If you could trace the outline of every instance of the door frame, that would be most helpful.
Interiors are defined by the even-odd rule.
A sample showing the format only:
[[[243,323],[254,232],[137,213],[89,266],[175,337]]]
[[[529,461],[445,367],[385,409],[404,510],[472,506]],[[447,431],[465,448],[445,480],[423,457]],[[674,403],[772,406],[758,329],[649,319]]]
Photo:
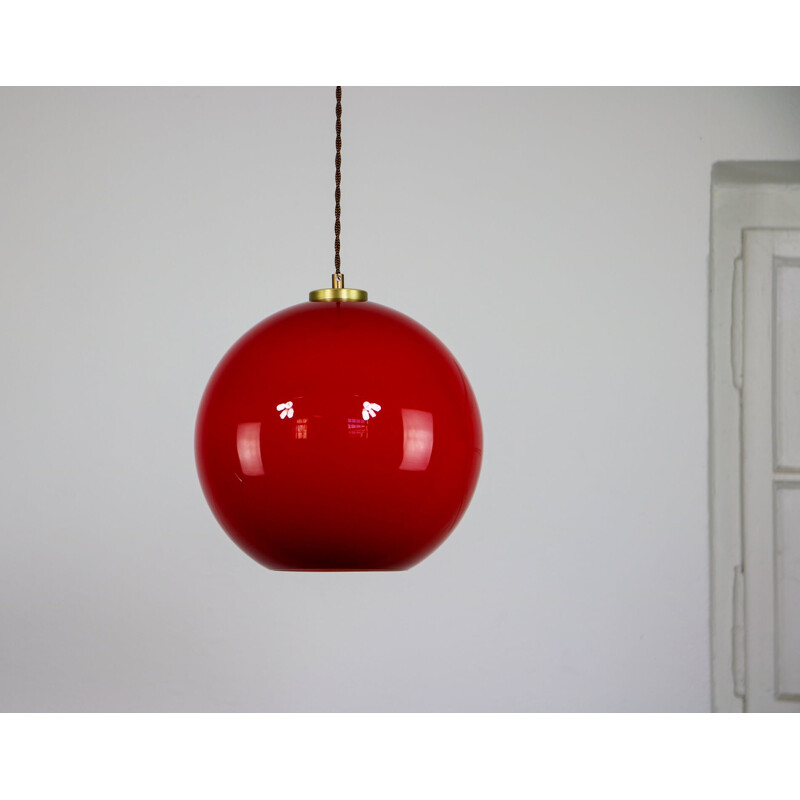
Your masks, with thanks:
[[[719,162],[713,165],[711,179],[711,212],[709,270],[709,507],[710,521],[712,710],[719,712],[740,712],[744,710],[745,672],[744,588],[742,579],[743,549],[742,533],[741,384],[740,367],[743,317],[741,269],[734,268],[742,253],[742,231],[747,228],[797,228],[800,215],[800,162]]]

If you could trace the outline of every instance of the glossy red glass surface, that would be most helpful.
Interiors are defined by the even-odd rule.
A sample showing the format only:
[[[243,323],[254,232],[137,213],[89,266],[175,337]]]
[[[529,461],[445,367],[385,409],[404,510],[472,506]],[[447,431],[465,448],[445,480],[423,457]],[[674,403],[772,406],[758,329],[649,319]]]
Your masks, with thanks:
[[[228,351],[210,379],[198,413],[195,446],[198,471],[205,496],[222,527],[241,548],[266,567],[293,570],[384,570],[409,568],[433,551],[450,533],[467,508],[477,482],[482,452],[481,422],[473,392],[457,361],[435,336],[405,315],[371,302],[307,302],[272,315],[250,330]]]

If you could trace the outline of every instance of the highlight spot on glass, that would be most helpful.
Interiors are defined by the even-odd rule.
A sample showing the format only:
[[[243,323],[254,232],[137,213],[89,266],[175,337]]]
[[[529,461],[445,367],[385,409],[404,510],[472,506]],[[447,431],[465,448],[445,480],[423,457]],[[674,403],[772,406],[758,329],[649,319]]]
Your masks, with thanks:
[[[363,403],[362,418],[366,421],[375,417],[377,412],[381,411],[381,407],[379,404],[366,401]]]
[[[416,471],[424,471],[428,466],[431,458],[433,442],[433,415],[429,412],[411,409],[402,409],[403,435],[403,459],[400,465],[399,470]]]
[[[261,421],[251,423],[240,423],[237,427],[237,451],[242,472],[246,476],[257,476],[265,474],[260,447]]]
[[[289,401],[287,402],[278,404],[275,409],[280,412],[280,418],[283,419],[287,418],[287,417],[291,419],[294,415],[293,402]]]

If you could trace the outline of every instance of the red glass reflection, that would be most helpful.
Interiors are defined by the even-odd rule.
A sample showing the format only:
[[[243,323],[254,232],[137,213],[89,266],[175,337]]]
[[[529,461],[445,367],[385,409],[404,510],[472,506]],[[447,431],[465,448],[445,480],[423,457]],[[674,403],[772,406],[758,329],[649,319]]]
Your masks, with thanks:
[[[242,474],[246,476],[259,476],[265,474],[261,455],[260,442],[261,422],[241,423],[237,426],[237,451]]]
[[[452,354],[427,329],[400,313],[370,302],[308,303],[281,311],[255,326],[230,349],[212,375],[200,406],[196,431],[196,459],[202,487],[215,516],[234,541],[260,563],[275,569],[316,570],[405,569],[420,561],[445,539],[465,511],[476,485],[481,461],[482,435],[477,405],[467,379]]]
[[[433,449],[433,416],[431,412],[411,409],[401,409],[403,425],[403,459],[399,466],[400,470],[422,471],[428,468]]]

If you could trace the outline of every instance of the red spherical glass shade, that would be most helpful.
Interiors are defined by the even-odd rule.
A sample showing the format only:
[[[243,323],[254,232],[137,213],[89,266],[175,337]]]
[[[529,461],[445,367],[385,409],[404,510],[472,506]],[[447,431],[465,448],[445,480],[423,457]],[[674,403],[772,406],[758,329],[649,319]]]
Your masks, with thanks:
[[[387,570],[408,568],[423,559],[446,538],[466,510],[479,475],[483,438],[478,409],[471,387],[453,355],[430,332],[406,316],[373,302],[306,302],[270,316],[248,332],[228,351],[209,381],[198,414],[195,445],[198,474],[209,505],[230,538],[255,559],[269,568],[291,570]]]

